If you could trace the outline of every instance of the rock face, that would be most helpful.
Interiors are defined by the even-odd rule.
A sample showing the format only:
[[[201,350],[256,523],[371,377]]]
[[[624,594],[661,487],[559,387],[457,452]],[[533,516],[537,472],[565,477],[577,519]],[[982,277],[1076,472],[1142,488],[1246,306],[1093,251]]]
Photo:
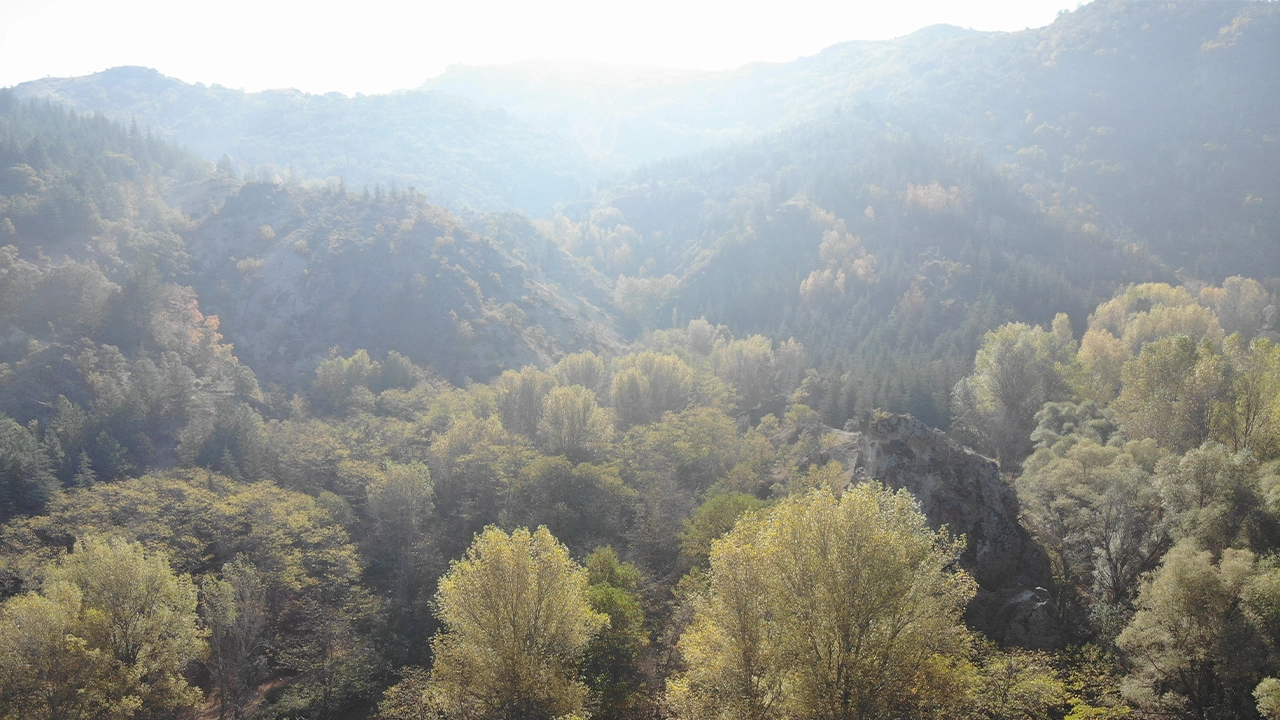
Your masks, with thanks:
[[[996,463],[962,447],[940,430],[932,429],[909,415],[889,415],[863,419],[854,432],[837,431],[843,440],[827,451],[831,458],[842,461],[853,479],[872,478],[894,489],[905,488],[918,499],[930,525],[936,529],[945,525],[953,535],[964,535],[968,542],[960,563],[976,580],[980,589],[967,610],[966,622],[1002,644],[1034,648],[1054,648],[1063,641],[1051,600],[1052,575],[1048,557],[1019,522],[1020,508],[1015,491],[1001,476]]]

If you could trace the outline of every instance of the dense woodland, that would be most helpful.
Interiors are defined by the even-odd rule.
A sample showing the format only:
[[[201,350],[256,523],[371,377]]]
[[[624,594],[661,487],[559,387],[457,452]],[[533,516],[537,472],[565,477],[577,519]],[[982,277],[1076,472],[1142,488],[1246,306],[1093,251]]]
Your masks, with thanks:
[[[890,43],[851,43],[798,62],[718,74],[596,78],[524,68],[455,69],[418,91],[373,99],[190,87],[135,68],[0,90],[0,719],[265,718],[710,720],[1280,718],[1280,96],[1270,79],[1280,51],[1280,13],[1274,3],[1094,3],[1024,33],[988,34],[935,27]],[[869,470],[889,456],[915,469],[954,463],[939,493],[969,525],[935,523],[935,502]],[[1012,570],[992,559],[1025,536],[1028,548]],[[563,126],[593,93],[600,98],[569,132]],[[918,456],[924,436],[951,458]],[[1017,533],[990,535],[992,512]],[[594,123],[614,122],[609,148]]]

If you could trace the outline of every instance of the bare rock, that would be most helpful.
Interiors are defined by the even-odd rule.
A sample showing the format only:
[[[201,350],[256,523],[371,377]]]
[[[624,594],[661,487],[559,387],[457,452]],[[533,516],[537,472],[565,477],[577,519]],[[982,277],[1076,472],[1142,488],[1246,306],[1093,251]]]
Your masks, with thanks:
[[[966,612],[967,623],[1003,644],[1034,648],[1052,648],[1061,644],[1061,630],[1047,588],[1052,588],[1052,575],[1048,557],[1019,522],[1020,509],[1015,490],[1003,479],[995,462],[965,448],[941,431],[927,426],[910,415],[880,415],[864,419],[853,432],[835,431],[844,441],[828,444],[830,459],[841,460],[854,478],[872,478],[894,489],[905,488],[915,496],[932,528],[946,527],[953,535],[963,535],[968,542],[960,563],[978,582],[979,590]]]

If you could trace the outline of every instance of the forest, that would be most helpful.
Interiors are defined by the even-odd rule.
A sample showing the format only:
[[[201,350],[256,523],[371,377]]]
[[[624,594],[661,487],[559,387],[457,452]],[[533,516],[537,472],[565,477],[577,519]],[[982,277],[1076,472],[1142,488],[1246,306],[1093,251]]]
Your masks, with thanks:
[[[0,720],[926,720],[1280,719],[1280,94],[1270,76],[1280,64],[1280,6],[1270,2],[1150,3],[1098,0],[1035,30],[992,34],[937,26],[891,42],[840,44],[808,59],[698,75],[609,76],[607,69],[457,68],[406,93],[354,98],[192,86],[139,67],[0,88]]]

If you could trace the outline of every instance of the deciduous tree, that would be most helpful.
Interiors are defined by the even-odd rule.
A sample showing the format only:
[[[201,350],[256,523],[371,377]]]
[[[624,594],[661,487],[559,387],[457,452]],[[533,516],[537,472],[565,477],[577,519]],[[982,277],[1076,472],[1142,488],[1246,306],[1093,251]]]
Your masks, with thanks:
[[[669,683],[669,701],[679,718],[775,718],[802,717],[841,720],[927,715],[940,698],[961,696],[953,669],[964,662],[968,637],[959,618],[975,584],[965,573],[949,570],[961,547],[944,533],[931,532],[911,495],[868,483],[849,489],[840,499],[822,489],[786,499],[770,511],[744,517],[726,537],[712,544],[709,592],[697,603],[692,626],[679,642],[689,669]]]
[[[577,664],[589,640],[608,620],[590,608],[587,571],[570,559],[568,552],[545,528],[508,533],[491,526],[478,535],[462,560],[455,562],[440,584],[435,604],[444,629],[433,641],[434,664],[429,685],[430,702],[448,717],[484,720],[550,720],[582,711],[588,690],[577,676]]]
[[[993,452],[1006,470],[1015,470],[1032,449],[1030,435],[1036,426],[1036,414],[1046,402],[1069,399],[1072,393],[1066,378],[1066,366],[1073,361],[1074,347],[1056,333],[1018,323],[1011,323],[987,333],[975,360],[974,373],[956,385],[953,395],[954,428],[979,446]]]

